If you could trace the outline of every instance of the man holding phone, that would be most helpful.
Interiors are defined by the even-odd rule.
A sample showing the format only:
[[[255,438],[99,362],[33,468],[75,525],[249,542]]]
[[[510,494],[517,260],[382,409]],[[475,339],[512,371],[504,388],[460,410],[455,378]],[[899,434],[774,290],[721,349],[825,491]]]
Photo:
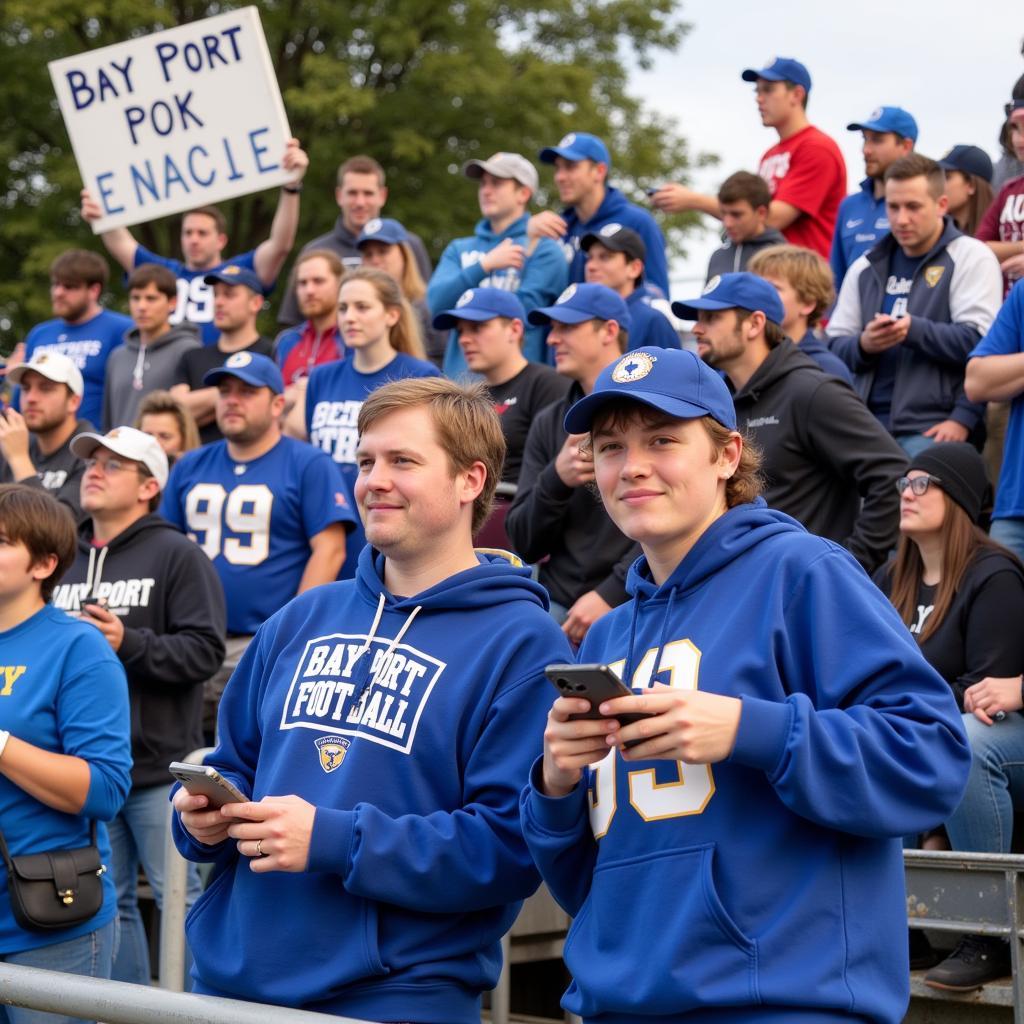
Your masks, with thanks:
[[[175,843],[188,860],[214,863],[214,877],[187,923],[196,991],[378,1021],[480,1024],[480,993],[495,986],[500,965],[500,940],[539,881],[519,826],[518,790],[540,748],[550,690],[542,672],[549,661],[569,661],[568,644],[547,613],[547,595],[514,556],[474,549],[472,538],[489,514],[506,444],[487,389],[430,376],[387,383],[367,398],[359,414],[356,495],[367,538],[354,579],[315,588],[291,601],[260,628],[223,693],[218,724],[219,746],[205,761],[251,798],[210,811],[207,797],[179,790],[173,798]],[[274,928],[267,929],[267,907],[274,908]]]
[[[845,277],[827,332],[832,349],[854,373],[856,391],[911,458],[934,442],[968,440],[982,425],[984,407],[965,398],[963,383],[968,355],[993,322],[1001,302],[1002,286],[998,261],[985,244],[962,234],[948,216],[944,171],[934,160],[913,153],[892,163],[885,172],[885,198],[891,233],[853,263]]]

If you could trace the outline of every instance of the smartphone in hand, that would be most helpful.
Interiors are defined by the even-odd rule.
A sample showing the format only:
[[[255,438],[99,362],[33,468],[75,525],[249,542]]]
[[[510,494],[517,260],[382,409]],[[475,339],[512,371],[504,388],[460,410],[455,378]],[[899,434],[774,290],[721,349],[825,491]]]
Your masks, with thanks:
[[[207,796],[210,808],[218,808],[227,803],[236,802],[247,802],[248,798],[234,785],[212,767],[182,762],[172,762],[168,769],[171,775],[179,781],[190,794]]]
[[[608,717],[600,714],[599,707],[604,701],[624,696],[634,696],[633,692],[623,683],[609,666],[604,664],[556,664],[545,667],[545,674],[562,696],[584,698],[591,702],[591,710],[571,715],[570,720],[598,720]],[[650,712],[622,714],[615,716],[622,726],[653,716]],[[637,745],[640,741],[633,741],[626,744],[627,748]]]

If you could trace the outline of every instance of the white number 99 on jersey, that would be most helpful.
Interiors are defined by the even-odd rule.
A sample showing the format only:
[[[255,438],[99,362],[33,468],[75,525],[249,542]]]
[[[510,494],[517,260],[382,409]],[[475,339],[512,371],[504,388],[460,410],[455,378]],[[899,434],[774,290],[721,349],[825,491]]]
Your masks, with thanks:
[[[197,542],[207,556],[212,560],[221,554],[230,564],[252,566],[262,563],[269,554],[271,512],[274,495],[266,485],[238,485],[228,493],[221,484],[200,483],[187,492],[185,515],[189,537]]]

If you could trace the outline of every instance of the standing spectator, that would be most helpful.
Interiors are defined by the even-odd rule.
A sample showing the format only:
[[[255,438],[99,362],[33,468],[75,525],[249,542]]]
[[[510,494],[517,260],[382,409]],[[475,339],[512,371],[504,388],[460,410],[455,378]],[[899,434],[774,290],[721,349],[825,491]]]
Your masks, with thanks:
[[[717,194],[718,208],[725,240],[722,246],[710,256],[706,281],[725,273],[744,271],[751,257],[763,248],[785,242],[784,236],[775,228],[767,225],[771,201],[771,195],[766,181],[760,175],[741,170],[729,176],[722,184]]]
[[[991,184],[993,169],[990,157],[979,147],[967,145],[956,145],[938,162],[945,172],[947,197],[950,215],[959,229],[968,236],[975,236],[980,226],[982,218],[991,205],[994,195]]]
[[[328,457],[311,446],[282,436],[280,423],[285,402],[283,380],[275,363],[266,356],[242,352],[230,356],[223,366],[208,371],[203,383],[218,387],[217,423],[225,439],[187,453],[173,466],[159,512],[200,545],[221,578],[227,605],[227,653],[223,667],[206,686],[204,729],[212,736],[216,709],[224,684],[259,626],[295,594],[335,579],[344,559],[346,529],[354,522],[342,482]]]
[[[963,377],[968,354],[991,324],[999,308],[1001,285],[996,260],[983,244],[962,234],[945,215],[947,204],[942,167],[925,157],[915,153],[893,163],[886,172],[886,204],[892,232],[853,264],[844,281],[827,331],[832,348],[854,373],[856,391],[911,457],[933,442],[966,441],[982,421],[983,409],[964,396]]]
[[[614,291],[626,301],[630,316],[629,349],[648,346],[677,349],[681,347],[678,335],[667,315],[652,305],[652,295],[644,284],[646,250],[643,240],[635,231],[613,222],[605,225],[598,232],[585,235],[581,241],[581,249],[586,254],[585,277],[588,283],[602,284]]]
[[[214,323],[220,333],[215,344],[187,350],[181,355],[175,376],[176,380],[170,392],[184,404],[199,426],[201,443],[206,444],[219,439],[221,435],[216,423],[215,413],[217,394],[216,387],[203,385],[203,377],[207,371],[223,364],[228,356],[237,352],[248,352],[271,356],[274,346],[270,340],[260,335],[257,326],[257,317],[263,306],[263,297],[259,279],[254,272],[237,265],[228,265],[205,276],[204,281],[213,288],[214,306]]]
[[[206,275],[226,264],[240,265],[255,272],[263,287],[263,294],[269,294],[295,242],[303,177],[308,166],[308,158],[296,139],[289,139],[280,166],[294,174],[291,182],[283,186],[268,238],[251,251],[225,258],[223,254],[228,242],[225,217],[216,206],[205,206],[186,213],[182,218],[181,237],[182,260],[155,254],[139,243],[126,227],[101,232],[100,238],[110,254],[128,273],[145,264],[156,263],[170,269],[176,278],[177,303],[172,313],[172,326],[186,321],[197,326],[204,344],[215,344],[218,332],[214,325],[213,292],[205,280]],[[81,214],[88,223],[104,215],[100,204],[83,188]],[[128,423],[130,416],[115,422]]]
[[[367,222],[380,217],[389,194],[384,168],[374,159],[365,155],[357,155],[346,160],[338,167],[336,178],[335,199],[340,212],[333,229],[305,244],[300,252],[300,257],[314,250],[326,250],[334,254],[343,266],[340,275],[361,265],[361,256],[356,245],[357,238]],[[278,322],[286,326],[294,325],[300,321],[300,306],[294,283],[285,294],[278,315]],[[421,277],[425,280],[429,279],[432,267],[426,249],[419,237],[410,232],[409,236]]]
[[[781,325],[785,310],[774,286],[751,273],[722,275],[717,286],[699,298],[672,304],[677,316],[698,321],[694,328],[700,357],[729,378],[738,422],[763,452],[766,501],[799,521],[811,532],[842,544],[870,572],[882,563],[898,537],[898,501],[895,485],[908,463],[899,447],[846,383],[826,374],[784,334]]]
[[[176,307],[178,294],[174,274],[165,266],[151,263],[138,266],[128,277],[129,306],[135,327],[126,334],[124,344],[113,352],[107,363],[103,405],[103,424],[106,429],[132,422],[145,395],[154,389],[167,390],[176,383],[180,360],[187,351],[200,347],[201,343],[192,323],[171,324],[171,317]]]
[[[812,358],[824,372],[840,378],[852,386],[853,380],[850,370],[818,337],[815,330],[825,312],[831,307],[835,297],[831,267],[824,258],[808,249],[786,245],[779,245],[760,250],[749,263],[749,270],[775,286],[783,305],[782,330],[804,353]]]
[[[899,483],[901,496],[901,537],[895,558],[875,578],[917,640],[925,657],[949,684],[961,708],[973,756],[967,791],[945,826],[952,847],[959,851],[1010,854],[1016,790],[1024,757],[1024,725],[1021,674],[1024,669],[1024,570],[1010,552],[991,541],[977,525],[989,489],[984,466],[976,450],[968,444],[951,443],[929,448],[916,457]],[[1001,937],[964,935],[954,952],[925,976],[927,986],[965,992],[1010,972],[1010,953]],[[927,953],[926,937],[922,936],[920,955]]]
[[[828,258],[839,206],[846,190],[846,168],[836,142],[809,123],[805,110],[812,80],[805,66],[793,59],[779,57],[769,67],[743,70],[742,79],[756,83],[757,104],[763,126],[775,128],[780,140],[762,155],[759,172],[768,184],[771,196],[767,224],[781,231],[789,243],[813,249]],[[720,212],[717,197],[698,193],[681,185],[673,183],[660,188],[651,199],[656,208],[669,212],[696,210],[718,218]]]
[[[79,529],[77,557],[53,595],[53,604],[94,625],[123,665],[127,677],[132,726],[132,787],[126,802],[109,827],[121,930],[112,978],[146,986],[151,979],[148,943],[136,898],[140,862],[159,908],[163,905],[164,856],[169,828],[167,805],[171,786],[166,766],[202,746],[203,682],[218,669],[224,657],[225,610],[223,592],[215,571],[200,549],[154,512],[168,477],[167,457],[155,438],[129,427],[117,427],[106,435],[82,432],[72,442],[73,451],[88,462],[80,498],[87,517]],[[194,867],[188,875],[187,905],[193,904],[202,888]]]
[[[530,218],[527,228],[529,239],[549,238],[562,243],[569,266],[569,282],[583,282],[585,257],[579,246],[583,236],[595,232],[608,223],[616,222],[637,232],[645,243],[647,280],[666,298],[670,295],[664,235],[648,211],[627,201],[621,192],[608,184],[611,162],[607,148],[602,140],[588,133],[574,132],[563,137],[557,146],[544,148],[538,156],[542,162],[555,165],[554,181],[564,208],[561,214],[546,210]]]
[[[883,106],[875,110],[865,121],[852,123],[847,126],[848,131],[860,131],[863,137],[862,152],[867,176],[861,181],[859,191],[846,197],[840,205],[832,243],[830,260],[836,290],[840,287],[847,272],[857,258],[873,247],[890,230],[885,201],[884,174],[892,163],[912,152],[918,136],[918,127],[913,116],[898,106]]]
[[[541,562],[537,576],[552,597],[551,612],[572,642],[579,645],[592,623],[626,599],[625,574],[637,553],[635,547],[613,524],[589,485],[593,480],[593,458],[582,436],[568,433],[562,424],[567,410],[579,398],[590,393],[601,370],[621,356],[628,346],[629,311],[621,297],[600,284],[570,285],[554,306],[534,310],[527,316],[535,325],[551,324],[548,343],[555,351],[555,369],[572,382],[566,398],[547,407],[535,417],[527,435],[517,493],[504,524],[517,553],[530,563]]]
[[[482,217],[477,223],[473,235],[453,240],[445,249],[429,284],[427,298],[430,309],[437,312],[454,305],[466,290],[479,287],[498,288],[515,293],[526,311],[553,302],[568,283],[568,271],[563,253],[556,239],[539,237],[535,240],[528,237],[529,206],[539,182],[535,166],[521,154],[498,152],[486,160],[471,160],[462,167],[465,177],[478,181],[478,202]],[[446,375],[454,379],[468,370],[455,331],[449,335],[442,366]],[[522,352],[530,362],[545,361],[545,330],[527,325]]]
[[[168,391],[154,391],[147,395],[140,405],[134,427],[155,437],[167,456],[170,464],[186,452],[199,447],[199,433],[194,419],[182,403]]]
[[[80,416],[91,424],[98,424],[101,419],[106,363],[112,350],[122,344],[125,334],[133,326],[130,318],[100,306],[100,299],[108,283],[109,272],[106,260],[94,253],[83,250],[67,250],[55,259],[50,268],[50,299],[55,318],[30,329],[25,342],[23,361],[29,363],[37,352],[54,352],[69,357],[82,375],[83,387]],[[13,357],[8,365],[20,361]]]
[[[1006,293],[1016,280],[1024,276],[1024,174],[1005,182],[984,215],[976,234],[977,238],[989,244],[999,261],[1004,275]],[[1024,98],[1013,101],[1007,120],[1009,141],[1018,159],[1024,161]]]
[[[71,439],[80,431],[93,429],[93,424],[78,415],[84,386],[82,375],[70,357],[46,350],[38,350],[29,363],[14,366],[9,372],[8,379],[21,387],[21,414],[12,409],[0,412],[0,483],[18,482],[48,491],[68,508],[76,522],[81,516],[79,489],[85,463],[71,450]]]
[[[1,485],[0,490],[0,524],[3,588],[0,594],[0,655],[5,666],[5,685],[0,706],[0,819],[5,841],[12,856],[97,845],[103,865],[112,861],[106,824],[121,808],[129,789],[131,763],[127,688],[123,668],[96,629],[47,604],[55,586],[75,556],[75,527],[67,511],[50,496],[20,485]],[[98,914],[74,926],[44,932],[24,930],[14,917],[6,879],[0,901],[0,961],[10,964],[109,979],[116,938],[117,894],[110,873],[101,875],[103,898]],[[14,1024],[45,1020],[50,1024],[74,1024],[79,1018],[4,1007],[4,1016]]]

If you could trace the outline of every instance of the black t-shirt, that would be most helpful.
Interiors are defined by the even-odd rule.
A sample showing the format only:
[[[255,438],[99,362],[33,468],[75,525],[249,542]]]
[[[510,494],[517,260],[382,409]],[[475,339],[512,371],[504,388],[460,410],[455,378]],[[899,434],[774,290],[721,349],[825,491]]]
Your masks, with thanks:
[[[983,549],[966,570],[960,586],[942,622],[920,647],[925,658],[951,686],[961,708],[965,689],[987,676],[1010,677],[1024,673],[1024,574],[1014,561],[998,551]],[[916,637],[923,631],[933,610],[937,586],[922,585],[918,593],[917,611],[909,628]],[[891,589],[891,564],[879,570],[876,580],[887,597]]]
[[[490,388],[495,410],[499,415],[507,449],[502,476],[502,483],[518,483],[527,434],[535,416],[541,409],[563,398],[567,393],[571,382],[552,368],[541,364],[530,362],[508,382]]]
[[[210,370],[223,365],[229,356],[235,354],[222,352],[217,345],[209,345],[189,350],[182,355],[176,375],[175,384],[186,384],[191,391],[204,388],[203,377]],[[273,341],[260,335],[251,345],[237,351],[249,352],[273,357]],[[221,439],[222,435],[214,420],[199,428],[201,444],[206,444]]]

